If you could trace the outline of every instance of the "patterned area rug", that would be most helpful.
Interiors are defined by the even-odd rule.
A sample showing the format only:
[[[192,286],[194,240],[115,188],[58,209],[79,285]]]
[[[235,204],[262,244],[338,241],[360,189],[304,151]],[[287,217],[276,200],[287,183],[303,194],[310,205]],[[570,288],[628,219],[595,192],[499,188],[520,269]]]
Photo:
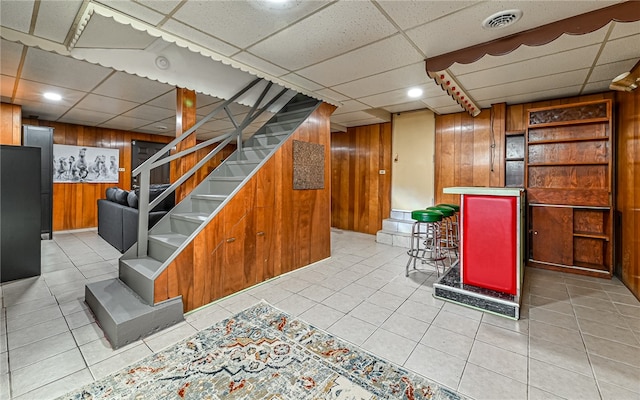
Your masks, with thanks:
[[[263,301],[230,318],[222,321],[177,344],[112,375],[65,395],[59,399],[158,399],[175,398],[198,399],[289,399],[293,400],[312,399],[352,400],[361,399],[424,399],[445,400],[463,399],[461,395],[433,383],[418,375],[370,354],[354,345],[335,337],[285,313]]]

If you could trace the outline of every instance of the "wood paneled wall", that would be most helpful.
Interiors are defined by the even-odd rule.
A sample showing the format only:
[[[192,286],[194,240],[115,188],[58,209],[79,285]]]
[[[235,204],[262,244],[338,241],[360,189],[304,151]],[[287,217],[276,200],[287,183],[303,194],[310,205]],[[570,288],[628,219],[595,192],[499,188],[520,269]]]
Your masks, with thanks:
[[[348,128],[346,133],[340,132],[331,134],[331,183],[332,187],[331,200],[331,225],[336,228],[353,231],[374,234],[382,228],[382,220],[389,217],[391,209],[391,164],[392,146],[391,123],[383,123],[352,128]],[[385,170],[385,174],[380,175],[379,170]]]
[[[331,191],[330,158],[330,125],[329,118],[335,107],[323,103],[299,128],[214,218],[155,281],[155,302],[182,295],[185,312],[207,304],[217,299],[265,280],[321,260],[330,256]],[[322,144],[325,149],[325,189],[313,190],[293,190],[293,140]]]
[[[138,140],[163,143],[167,143],[173,139],[172,137],[77,125],[39,120],[24,119],[22,124],[54,127],[54,144],[59,144],[110,148],[119,150],[119,167],[126,169],[119,173],[119,180],[118,184],[110,183],[53,183],[53,230],[58,231],[97,227],[97,200],[105,197],[105,189],[115,185],[128,191],[131,187],[131,140]]]
[[[484,109],[477,117],[473,117],[466,113],[461,113],[436,116],[435,175],[435,203],[449,203],[460,204],[459,195],[442,194],[443,188],[457,186],[490,186],[499,187],[504,186],[504,120],[505,108],[504,104],[493,105],[491,110]]]
[[[617,203],[617,211],[621,216],[618,231],[620,235],[617,239],[618,254],[619,258],[615,263],[620,266],[620,277],[627,287],[640,299],[640,172],[640,88],[630,93],[622,92],[616,92],[617,124]]]
[[[0,103],[0,144],[9,145],[21,145],[21,106],[4,103]]]

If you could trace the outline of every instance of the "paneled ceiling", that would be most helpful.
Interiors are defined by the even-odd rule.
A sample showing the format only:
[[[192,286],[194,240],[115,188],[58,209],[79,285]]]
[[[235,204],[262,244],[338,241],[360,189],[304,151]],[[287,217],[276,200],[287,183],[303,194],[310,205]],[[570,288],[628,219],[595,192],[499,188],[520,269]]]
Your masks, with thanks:
[[[0,0],[1,33],[0,54],[2,102],[20,104],[25,117],[150,133],[175,135],[175,85],[197,90],[198,115],[205,115],[215,104],[258,76],[339,106],[331,119],[335,129],[387,121],[393,113],[429,108],[440,115],[464,110],[426,74],[424,60],[620,3],[616,1],[409,1],[357,0],[345,1],[261,0],[205,1],[188,0],[57,0]],[[516,103],[607,91],[612,78],[631,69],[640,58],[640,22],[611,22],[586,35],[564,35],[547,44],[533,47],[523,46],[504,56],[486,56],[470,64],[453,64],[445,71],[480,108],[499,102]],[[513,25],[494,30],[483,28],[481,22],[494,13],[512,9],[522,10],[522,17]],[[232,124],[224,120],[213,120],[197,131],[201,139],[224,133]],[[42,98],[44,91],[61,94],[61,101],[53,102]],[[422,88],[423,94],[417,98],[408,98],[409,88]],[[166,70],[156,66],[157,57],[164,57]],[[234,114],[246,113],[245,106],[237,105]]]

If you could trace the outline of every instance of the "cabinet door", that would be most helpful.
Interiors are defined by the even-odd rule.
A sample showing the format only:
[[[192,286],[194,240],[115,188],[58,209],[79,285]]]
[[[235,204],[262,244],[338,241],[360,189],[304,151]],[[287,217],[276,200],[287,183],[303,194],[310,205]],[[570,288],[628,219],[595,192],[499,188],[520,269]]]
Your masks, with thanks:
[[[532,261],[538,261],[548,263],[564,265],[573,265],[573,209],[566,207],[532,206],[530,215],[532,232],[531,233],[531,249]]]

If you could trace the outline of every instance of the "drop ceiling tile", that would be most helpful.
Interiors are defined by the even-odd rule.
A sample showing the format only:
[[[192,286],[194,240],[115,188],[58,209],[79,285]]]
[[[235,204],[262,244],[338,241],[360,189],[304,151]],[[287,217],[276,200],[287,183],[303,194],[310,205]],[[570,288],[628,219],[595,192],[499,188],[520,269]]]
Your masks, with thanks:
[[[64,122],[92,126],[96,126],[103,122],[104,122],[115,117],[115,114],[98,111],[84,110],[74,108],[67,112],[63,117],[59,119],[59,122]]]
[[[372,3],[359,1],[335,2],[319,12],[279,32],[250,48],[250,52],[289,70],[296,70],[320,62],[379,40],[396,33],[396,29]]]
[[[278,77],[286,74],[291,71],[289,71],[276,65],[271,63],[243,50],[241,53],[235,54],[232,58],[237,61],[253,67],[259,71]]]
[[[409,29],[418,25],[441,18],[456,11],[474,4],[476,2],[470,1],[428,1],[422,0],[420,1],[378,1],[378,3],[391,18],[403,29]]]
[[[73,24],[76,16],[83,2],[82,0],[67,0],[63,1],[41,1],[34,31],[34,35],[59,43],[64,43],[65,39]]]
[[[37,118],[50,121],[55,121],[66,112],[68,111],[68,107],[56,104],[50,104],[33,101],[20,100],[14,103],[22,105],[22,118]]]
[[[346,122],[341,125],[348,127],[353,127],[370,125],[383,123],[387,122],[389,122],[384,120],[370,116],[369,118],[355,120]]]
[[[596,66],[589,77],[589,83],[601,81],[605,80],[610,83],[612,79],[621,74],[630,71],[633,66],[639,61],[636,57],[631,59],[625,60],[607,64],[599,65]]]
[[[11,98],[9,97],[4,96],[0,96],[0,102],[5,103],[11,103]]]
[[[111,18],[94,13],[82,31],[74,47],[79,48],[118,49],[144,49],[156,40],[156,38],[143,31],[137,30],[130,25],[122,24]],[[116,3],[124,3],[122,2],[113,2]]]
[[[8,103],[13,96],[13,92],[15,84],[15,77],[4,75],[0,75],[0,94],[4,99],[4,97],[9,98]],[[4,100],[1,102],[5,102]]]
[[[153,25],[158,24],[165,16],[159,12],[150,9],[142,5],[132,1],[120,1],[100,0],[96,0],[96,2],[102,3],[106,6],[117,10],[121,12]],[[163,3],[166,1],[154,1],[154,3]]]
[[[58,104],[62,106],[71,107],[85,96],[88,94],[85,92],[74,90],[31,81],[24,79],[20,79],[16,93],[16,98],[31,101]],[[51,92],[61,95],[62,99],[56,102],[44,99],[43,95],[47,92]]]
[[[171,136],[175,136],[176,123],[175,122],[175,117],[171,118],[145,125],[137,129],[145,129],[146,132],[149,132]]]
[[[640,56],[640,31],[636,35],[628,36],[607,42],[598,59],[598,64],[605,64],[618,61],[635,58],[637,60]]]
[[[160,1],[156,0],[136,0],[137,2],[162,14],[168,14],[176,8],[181,2],[181,0],[164,0]]]
[[[591,82],[584,87],[581,94],[602,93],[600,92],[608,91],[611,80],[607,80],[605,81]]]
[[[99,125],[100,127],[130,131],[131,130],[147,125],[149,121],[135,118],[128,117],[120,115],[114,118]]]
[[[401,34],[391,37],[326,61],[298,71],[300,75],[326,86],[331,87],[347,82],[395,69],[421,61],[422,57],[405,39]]]
[[[350,122],[350,121],[367,120],[374,118],[372,115],[364,111],[353,111],[355,112],[346,113],[332,116],[331,121],[340,124],[346,124]]]
[[[232,123],[228,120],[213,120],[205,123],[203,126],[204,129],[209,131],[213,131],[230,130],[234,128]]]
[[[614,26],[610,36],[608,40],[614,40],[625,36],[636,35],[640,32],[640,20],[635,22],[630,22],[626,23],[618,22],[614,22]]]
[[[18,69],[21,58],[22,52],[24,46],[21,44],[8,41],[3,39],[0,43],[0,74],[7,75],[15,77]]]
[[[344,102],[342,106],[338,107],[332,115],[333,116],[342,114],[349,113],[356,111],[362,111],[371,107],[355,100],[349,100]]]
[[[491,86],[467,91],[470,96],[482,107],[490,107],[491,104],[486,104],[485,100],[492,99],[501,96],[514,96],[542,90],[549,90],[555,88],[567,87],[580,85],[584,83],[590,69],[586,68],[579,70],[571,71],[563,73],[512,82],[496,86]],[[462,79],[461,82],[464,86]]]
[[[67,88],[89,92],[99,83],[113,71],[107,68],[71,58],[33,48],[29,48],[27,52],[26,59],[23,67],[21,78]]]
[[[457,77],[460,84],[468,91],[480,88],[501,85],[512,82],[560,73],[568,71],[581,69],[590,67],[598,52],[600,45],[593,45],[568,51],[567,52],[554,54],[536,59],[535,68],[525,62],[515,63],[464,75]]]
[[[208,95],[201,93],[196,93],[196,106],[200,112],[200,108],[203,107],[213,105],[217,105],[222,102],[222,100],[216,97]]]
[[[244,48],[287,26],[321,7],[326,5],[322,2],[288,2],[291,7],[281,10],[267,8],[268,2],[220,1],[187,1],[172,17],[240,48]]]
[[[521,46],[512,52],[501,56],[497,56],[487,55],[475,62],[470,64],[453,64],[448,70],[458,77],[461,75],[482,70],[489,70],[504,65],[512,64],[531,59],[533,63],[535,59],[554,54],[560,54],[570,50],[595,44],[600,44],[605,38],[607,31],[607,27],[602,28],[589,34],[581,35],[562,35],[557,39],[545,45],[539,46]]]
[[[306,78],[295,73],[291,73],[285,75],[281,77],[282,80],[291,84],[302,88],[309,91],[315,91],[323,88],[323,86]]]
[[[442,95],[423,99],[422,102],[434,109],[439,108],[446,107],[450,107],[458,105],[459,106],[457,102],[450,96],[444,92],[442,92]]]
[[[174,92],[174,88],[170,85],[155,81],[145,78],[123,72],[116,72],[99,85],[92,93],[107,96],[119,99],[141,103],[147,102],[168,92]]]
[[[123,114],[124,116],[136,118],[148,121],[157,121],[162,120],[175,115],[173,111],[158,107],[147,105],[141,105]]]
[[[422,85],[426,87],[431,80],[426,73],[423,61],[405,66],[361,79],[335,86],[332,88],[352,98],[363,97],[385,92],[399,88],[407,88]],[[442,90],[434,85],[429,85],[436,90]]]
[[[7,27],[21,32],[28,33],[29,31],[34,4],[34,0],[25,0],[23,1],[2,1],[2,12],[0,12],[0,26]]]
[[[346,101],[350,99],[350,97],[345,95],[341,93],[328,88],[323,88],[325,89],[320,89],[315,91],[315,93],[328,99],[334,100],[337,102],[342,102]]]
[[[171,91],[152,100],[147,103],[147,104],[152,106],[159,107],[171,110],[175,113],[176,107],[177,95],[174,89]]]
[[[408,97],[406,88],[404,88],[395,90],[370,96],[359,98],[360,101],[373,107],[378,107],[387,108],[385,107],[399,104],[403,104],[412,101],[417,101],[421,99],[413,99]],[[425,84],[427,85],[417,86],[425,91],[422,97],[424,102],[427,98],[427,91],[430,96],[442,97],[443,92],[439,87],[434,84]],[[434,86],[439,89],[435,91],[433,89]]]
[[[575,15],[602,8],[617,2],[614,1],[537,1],[525,2],[489,1],[487,2],[478,2],[474,5],[463,9],[450,15],[450,17],[436,20],[411,30],[407,31],[408,36],[430,57],[461,49],[476,44],[482,43],[539,26]],[[499,29],[492,30],[481,28],[482,21],[489,16],[497,12],[513,8],[517,8],[523,11],[523,15],[520,21],[510,26]]]
[[[170,19],[162,25],[162,29],[168,32],[209,49],[225,56],[231,56],[241,50],[239,48],[193,28],[176,20]],[[163,2],[153,1],[156,3],[161,3]]]
[[[383,108],[393,114],[398,113],[419,110],[427,108],[426,104],[420,101],[414,101],[385,107]]]
[[[556,88],[548,90],[532,92],[525,94],[510,96],[501,96],[497,98],[487,100],[486,103],[491,104],[504,102],[508,104],[516,104],[548,100],[563,97],[570,97],[579,95],[583,85],[566,88]]]
[[[75,106],[79,109],[102,112],[112,114],[120,114],[128,111],[138,105],[136,103],[93,94],[90,94],[81,101]]]
[[[465,112],[465,111],[460,105],[456,104],[455,105],[443,107],[435,108],[433,108],[433,111],[440,115],[444,115],[454,113]]]

